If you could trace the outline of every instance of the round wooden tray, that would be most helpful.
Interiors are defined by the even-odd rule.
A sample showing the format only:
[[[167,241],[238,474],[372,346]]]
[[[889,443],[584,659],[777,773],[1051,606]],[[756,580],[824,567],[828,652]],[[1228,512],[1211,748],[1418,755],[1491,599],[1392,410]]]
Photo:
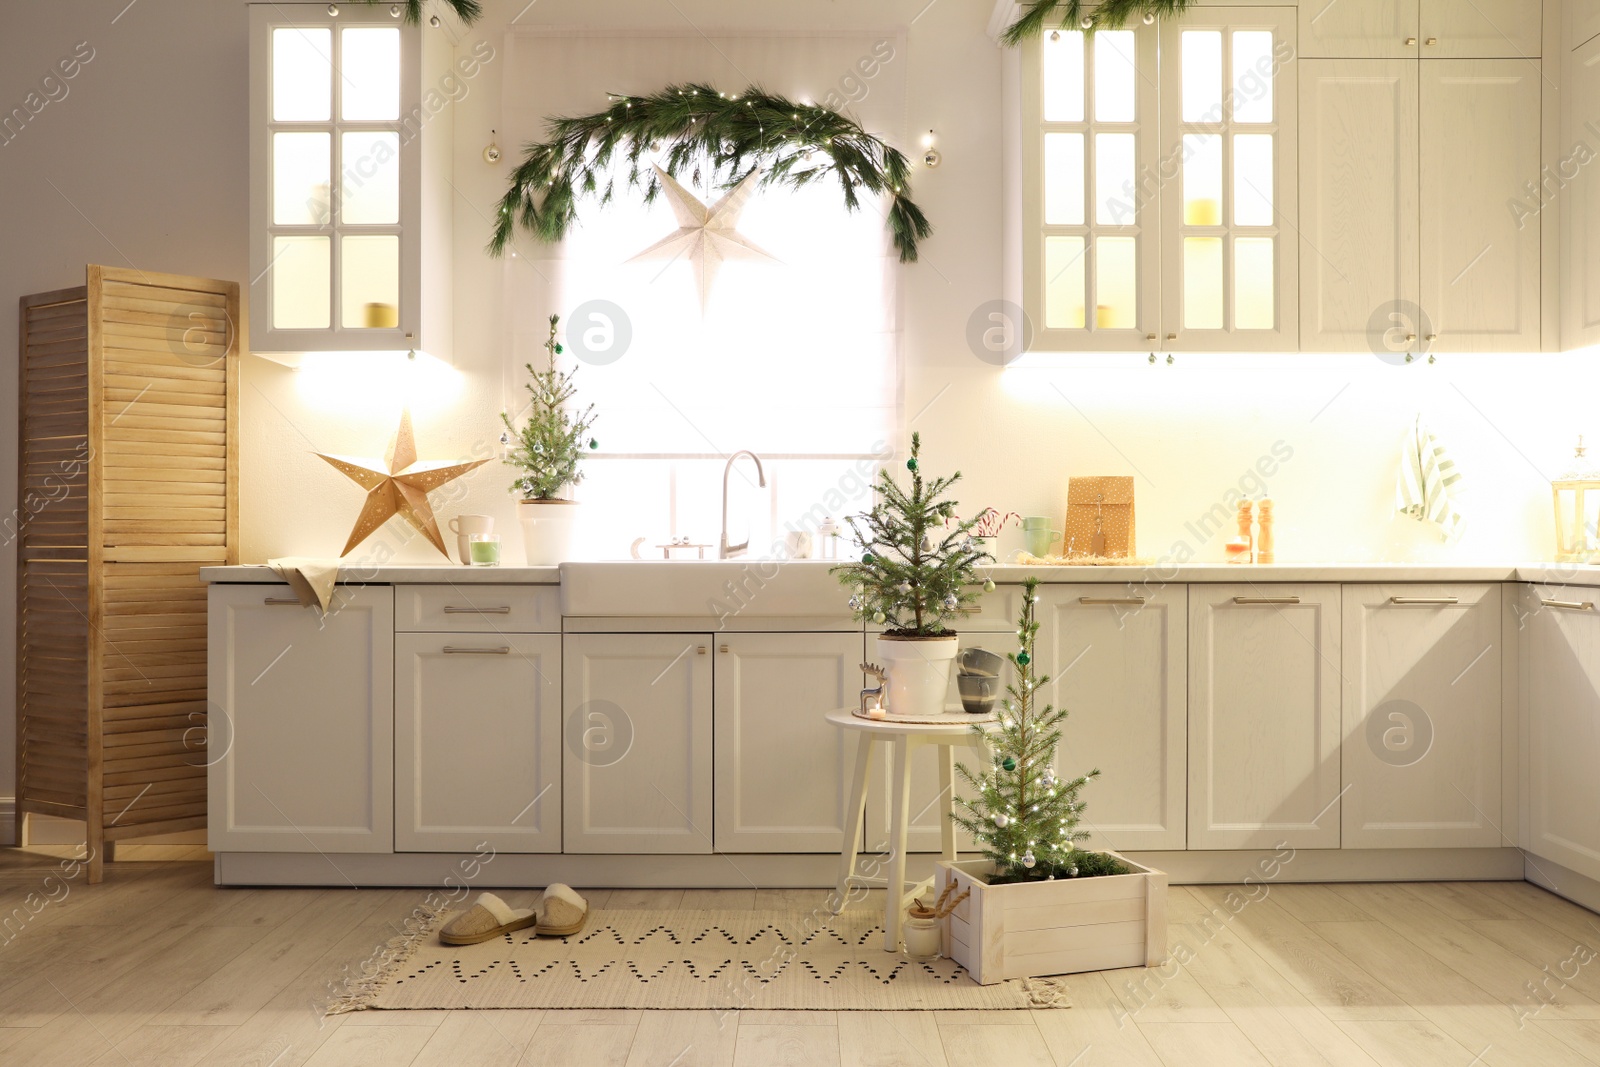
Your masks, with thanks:
[[[977,714],[967,712],[959,705],[950,705],[939,715],[911,716],[902,716],[889,713],[883,719],[874,719],[858,708],[851,709],[851,714],[855,717],[866,721],[896,724],[942,726],[958,726],[991,723],[995,721],[995,713]]]

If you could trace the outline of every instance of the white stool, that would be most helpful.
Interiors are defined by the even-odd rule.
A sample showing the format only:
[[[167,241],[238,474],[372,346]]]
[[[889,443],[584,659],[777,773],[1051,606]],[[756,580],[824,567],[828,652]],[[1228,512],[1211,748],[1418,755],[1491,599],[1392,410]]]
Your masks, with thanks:
[[[988,726],[994,721],[974,715],[963,720],[952,717],[950,724],[922,724],[861,718],[848,708],[827,713],[827,720],[840,728],[857,731],[856,759],[847,816],[855,830],[848,831],[837,880],[835,914],[842,911],[851,885],[886,886],[885,951],[899,951],[902,917],[906,903],[932,885],[932,877],[908,888],[905,883],[910,795],[910,756],[913,750],[928,745],[939,746],[941,856],[953,862],[957,857],[954,825],[949,818],[953,808],[954,748],[966,745],[981,749],[971,732],[973,722]],[[890,784],[892,800],[890,872],[887,878],[858,875],[855,870],[862,844],[867,785],[873,747],[878,742],[894,745],[894,769]]]

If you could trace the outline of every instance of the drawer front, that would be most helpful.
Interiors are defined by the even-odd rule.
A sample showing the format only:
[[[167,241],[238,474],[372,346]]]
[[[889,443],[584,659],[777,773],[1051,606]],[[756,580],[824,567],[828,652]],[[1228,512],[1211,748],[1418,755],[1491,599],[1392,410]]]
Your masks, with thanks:
[[[462,584],[397,586],[395,592],[397,632],[475,633],[558,633],[561,629],[559,589],[555,586],[497,585]]]

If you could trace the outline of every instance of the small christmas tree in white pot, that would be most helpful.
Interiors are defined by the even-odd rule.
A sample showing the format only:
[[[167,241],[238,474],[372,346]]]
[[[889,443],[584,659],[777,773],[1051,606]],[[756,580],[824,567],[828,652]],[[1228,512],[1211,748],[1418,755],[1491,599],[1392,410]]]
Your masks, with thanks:
[[[1085,805],[1079,792],[1099,775],[1098,769],[1071,779],[1058,778],[1054,766],[1068,712],[1040,701],[1040,692],[1051,680],[1036,673],[1038,580],[1028,579],[1018,622],[1019,650],[1008,657],[1017,674],[995,724],[973,726],[990,755],[990,767],[976,772],[959,763],[956,772],[971,792],[958,798],[951,820],[977,840],[985,860],[941,863],[942,879],[965,898],[948,916],[950,955],[983,985],[1019,977],[1154,964],[1165,959],[1166,875],[1110,853],[1077,847],[1089,835],[1079,827]]]
[[[864,548],[860,562],[834,568],[843,583],[854,589],[849,603],[856,616],[886,628],[877,641],[877,655],[886,672],[885,709],[890,716],[923,717],[942,713],[957,648],[957,634],[944,625],[977,597],[978,564],[991,558],[970,535],[974,522],[950,524],[957,503],[943,496],[961,478],[959,473],[926,481],[920,470],[920,434],[913,434],[910,458],[905,462],[912,479],[909,490],[901,487],[887,470],[880,471],[876,488],[879,499],[867,514],[847,518],[856,542]]]
[[[571,374],[556,369],[556,359],[565,349],[556,339],[559,315],[550,315],[546,348],[548,368],[536,371],[531,363],[525,366],[532,380],[526,385],[532,399],[527,419],[519,428],[508,413],[501,413],[507,432],[501,440],[510,447],[504,462],[520,470],[510,492],[521,495],[518,508],[528,565],[557,564],[567,559],[578,502],[559,496],[563,490],[580,483],[584,475],[579,466],[585,450],[598,449],[598,442],[588,435],[594,420],[592,404],[575,415],[566,408],[576,391]]]

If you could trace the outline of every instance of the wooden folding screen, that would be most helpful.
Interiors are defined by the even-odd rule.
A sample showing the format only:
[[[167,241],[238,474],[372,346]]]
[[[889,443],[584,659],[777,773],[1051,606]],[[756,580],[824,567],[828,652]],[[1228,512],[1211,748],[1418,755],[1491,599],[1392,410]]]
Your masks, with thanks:
[[[10,534],[18,545],[17,684],[17,815],[22,842],[28,813],[80,819],[86,823],[91,883],[100,881],[106,852],[115,840],[205,827],[207,751],[215,753],[208,730],[206,692],[206,590],[197,577],[200,566],[237,563],[237,377],[241,324],[238,283],[90,265],[85,286],[22,297],[20,310],[19,499]]]

